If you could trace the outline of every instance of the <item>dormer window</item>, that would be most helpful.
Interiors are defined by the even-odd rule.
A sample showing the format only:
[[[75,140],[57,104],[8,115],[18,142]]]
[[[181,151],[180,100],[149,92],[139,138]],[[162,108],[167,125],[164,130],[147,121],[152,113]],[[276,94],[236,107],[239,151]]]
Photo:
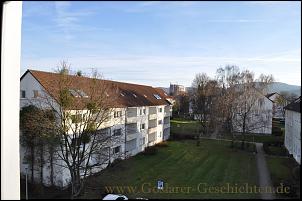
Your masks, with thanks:
[[[71,89],[69,89],[69,93],[70,92],[72,96],[76,97],[80,97],[80,96],[75,90]]]
[[[84,92],[81,90],[77,90],[78,93],[81,97],[88,98],[88,95]]]
[[[88,95],[84,92],[82,90],[76,89],[69,89],[69,93],[70,92],[72,96],[77,97],[89,98],[88,97]]]
[[[162,98],[157,94],[153,94],[155,98],[159,100],[160,99]]]

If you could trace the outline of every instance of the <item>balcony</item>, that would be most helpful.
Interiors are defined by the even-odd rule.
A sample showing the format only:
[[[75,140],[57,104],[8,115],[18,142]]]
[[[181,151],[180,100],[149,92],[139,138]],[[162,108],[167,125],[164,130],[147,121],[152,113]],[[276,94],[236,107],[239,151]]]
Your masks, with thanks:
[[[157,127],[152,127],[150,128],[149,126],[148,133],[148,134],[152,133],[157,132]]]
[[[157,118],[157,114],[149,114],[149,120],[152,120]]]
[[[126,134],[135,134],[139,132],[137,127],[137,123],[130,123],[132,124],[127,124],[126,127]]]
[[[137,133],[128,134],[127,132],[126,137],[126,141],[129,141],[134,139],[137,138],[138,134],[137,136]]]

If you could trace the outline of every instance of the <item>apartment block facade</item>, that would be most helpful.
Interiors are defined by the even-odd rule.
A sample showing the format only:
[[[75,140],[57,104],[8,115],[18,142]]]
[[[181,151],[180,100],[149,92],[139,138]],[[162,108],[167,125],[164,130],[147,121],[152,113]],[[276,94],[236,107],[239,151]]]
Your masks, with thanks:
[[[108,81],[113,83],[118,87],[119,91],[118,101],[121,103],[118,107],[113,108],[109,119],[103,123],[97,132],[106,133],[106,135],[116,136],[120,140],[103,149],[111,157],[103,159],[112,162],[117,158],[124,159],[128,157],[133,156],[145,150],[145,148],[169,139],[170,135],[170,119],[172,107],[170,102],[167,99],[166,93],[162,90],[149,86],[118,82]],[[41,99],[41,97],[52,97],[52,94],[47,92],[52,91],[58,81],[59,74],[32,70],[27,70],[20,80],[20,109],[29,105],[34,105],[40,108],[46,108],[47,106]],[[63,168],[59,164],[54,168],[55,176],[55,186],[66,187],[70,182],[70,176],[68,170]],[[28,153],[28,147],[20,146],[20,153],[21,156],[20,165],[21,174],[25,174],[28,167],[25,159]],[[49,164],[46,163],[43,168],[44,172],[43,177],[43,183],[50,186],[50,181]],[[91,78],[73,76],[72,79],[77,83],[82,83]],[[71,108],[68,112],[73,116],[78,115],[79,111]],[[39,172],[35,173],[35,181],[41,181]],[[97,172],[107,167],[107,165],[105,165],[91,172]],[[56,108],[59,109],[60,105],[56,104],[55,97],[53,101]],[[85,109],[79,112],[81,116],[85,116]],[[61,161],[57,161],[56,164],[64,163]],[[22,129],[20,133],[22,136]],[[77,87],[81,87],[79,84]],[[45,157],[48,157],[46,153]]]

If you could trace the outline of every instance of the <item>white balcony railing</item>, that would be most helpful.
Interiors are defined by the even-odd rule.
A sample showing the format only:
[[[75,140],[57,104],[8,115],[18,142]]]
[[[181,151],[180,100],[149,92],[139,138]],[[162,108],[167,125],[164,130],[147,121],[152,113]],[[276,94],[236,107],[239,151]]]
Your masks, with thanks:
[[[138,133],[130,133],[132,134],[127,133],[126,136],[126,141],[129,141],[134,139],[138,137]]]
[[[157,132],[157,127],[153,127],[148,129],[148,134],[150,134],[156,132]]]
[[[149,114],[149,120],[154,119],[158,118],[157,117],[157,114]]]

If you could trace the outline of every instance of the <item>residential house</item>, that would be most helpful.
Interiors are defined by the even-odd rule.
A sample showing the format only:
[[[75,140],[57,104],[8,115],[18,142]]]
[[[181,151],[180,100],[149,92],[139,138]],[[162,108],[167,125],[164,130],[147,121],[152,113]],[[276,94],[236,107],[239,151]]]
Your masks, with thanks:
[[[273,102],[268,98],[256,89],[252,88],[250,94],[245,94],[246,98],[241,98],[241,96],[237,97],[235,104],[237,107],[235,110],[235,114],[232,120],[233,126],[233,130],[236,132],[243,132],[243,127],[245,127],[245,133],[266,134],[272,134],[272,124]],[[245,126],[243,124],[245,118]]]
[[[117,153],[123,153],[121,158],[123,159],[143,151],[146,147],[154,145],[168,139],[170,135],[170,126],[171,104],[167,100],[168,96],[162,90],[149,86],[119,82],[105,80],[101,80],[107,84],[114,84],[118,89],[119,94],[116,100],[117,104],[113,109],[110,119],[103,124],[98,132],[116,136],[121,140],[110,145],[110,147],[106,147],[105,151],[109,157],[101,160],[108,160],[111,162],[121,155]],[[49,97],[54,104],[58,111],[60,107],[56,101],[56,93],[58,93],[58,84],[60,80],[59,74],[55,73],[45,72],[33,70],[27,70],[20,79],[20,108],[30,105],[35,105],[46,109],[48,106],[40,97]],[[57,161],[54,169],[55,181],[55,186],[66,187],[70,182],[70,176],[68,170],[61,167],[62,161]],[[79,76],[70,76],[71,84],[73,88],[68,91],[76,97],[75,88],[79,95],[86,97],[85,91],[89,90],[86,83],[90,78]],[[25,175],[26,167],[27,147],[21,146],[20,151],[21,157],[20,162],[21,174]],[[44,172],[43,177],[43,182],[46,186],[50,184],[49,164],[46,163],[43,167]],[[74,116],[78,113],[78,108],[70,108],[68,112]],[[40,181],[41,179],[39,173],[35,172],[35,180]],[[105,165],[91,172],[97,172],[107,167]],[[81,115],[85,116],[85,111],[81,111]],[[22,130],[19,132],[22,134]]]
[[[279,119],[283,119],[285,118],[285,114],[284,107],[290,103],[283,97],[283,96],[276,92],[268,94],[267,93],[266,97],[273,102],[273,118]]]
[[[292,102],[284,108],[285,110],[285,139],[284,144],[290,154],[292,154],[296,161],[300,164],[301,164],[301,114],[300,109],[301,99],[301,95],[299,98]]]

